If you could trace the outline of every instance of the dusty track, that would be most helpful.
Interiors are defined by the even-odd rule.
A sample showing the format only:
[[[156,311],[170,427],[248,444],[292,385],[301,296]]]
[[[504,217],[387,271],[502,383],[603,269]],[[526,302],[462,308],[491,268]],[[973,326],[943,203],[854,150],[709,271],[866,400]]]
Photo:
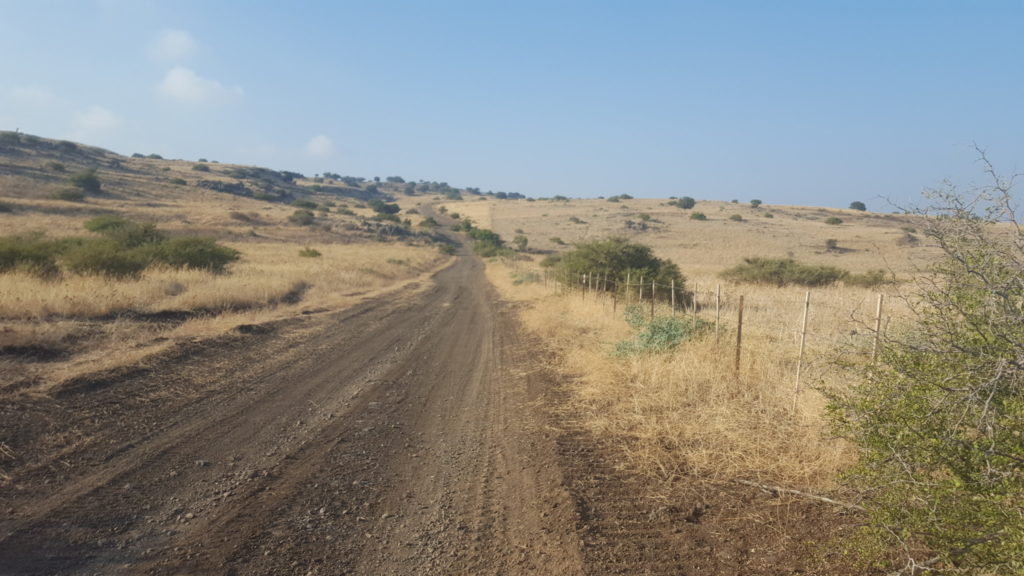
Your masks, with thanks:
[[[324,574],[507,573],[576,574],[583,572],[574,505],[562,481],[555,440],[536,404],[542,401],[542,381],[522,367],[531,365],[509,312],[496,303],[476,258],[467,257],[437,276],[435,287],[369,303],[349,312],[302,319],[193,349],[134,374],[84,383],[56,397],[24,398],[0,407],[0,432],[19,458],[0,494],[0,572],[7,574],[94,573]]]

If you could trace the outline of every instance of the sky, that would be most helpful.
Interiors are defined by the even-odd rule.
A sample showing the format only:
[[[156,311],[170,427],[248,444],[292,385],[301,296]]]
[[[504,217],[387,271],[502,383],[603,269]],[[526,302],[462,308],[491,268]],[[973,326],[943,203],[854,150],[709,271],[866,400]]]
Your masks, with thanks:
[[[981,147],[1000,173],[1024,171],[1024,1],[683,1],[438,1],[0,0],[0,128],[95,145],[119,152],[257,165],[300,172],[447,182],[454,186],[546,196],[592,197],[628,194],[638,197],[690,196],[700,199],[843,207],[856,199],[881,212],[919,200],[922,191],[950,180],[964,189],[986,183],[974,145]]]

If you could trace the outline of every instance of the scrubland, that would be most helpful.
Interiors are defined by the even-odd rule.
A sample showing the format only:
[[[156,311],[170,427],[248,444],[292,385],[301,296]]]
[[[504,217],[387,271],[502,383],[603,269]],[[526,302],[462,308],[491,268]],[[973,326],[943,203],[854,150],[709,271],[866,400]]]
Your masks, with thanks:
[[[879,293],[884,295],[882,330],[906,313],[900,295],[916,269],[926,266],[936,251],[916,234],[912,217],[809,208],[776,207],[700,202],[695,209],[715,216],[715,221],[691,221],[685,211],[656,200],[626,200],[617,204],[598,200],[570,201],[450,204],[449,211],[473,213],[507,238],[517,231],[528,236],[535,253],[489,264],[489,276],[505,298],[522,303],[522,321],[562,358],[561,373],[587,427],[620,447],[628,467],[653,477],[656,494],[667,498],[684,485],[688,490],[740,479],[818,492],[835,489],[837,474],[853,459],[852,447],[832,437],[826,421],[824,389],[851,385],[837,364],[870,361]],[[618,234],[653,247],[657,255],[675,261],[687,278],[687,290],[695,291],[696,307],[674,311],[680,317],[696,317],[707,324],[702,335],[667,353],[615,355],[615,343],[635,337],[623,318],[624,300],[606,295],[567,290],[546,277],[539,264],[545,253],[571,249],[551,242],[553,236],[569,242],[607,237]],[[807,288],[729,283],[719,274],[747,257],[791,257],[801,262],[834,266],[860,273],[879,268],[897,282],[874,288],[838,285],[810,289],[807,330],[801,334]],[[744,300],[741,357],[735,369],[739,296]],[[626,224],[643,222],[635,214],[650,214],[646,231]],[[845,222],[839,226],[822,223],[837,212]],[[797,370],[802,335],[805,345],[797,389]],[[656,315],[674,314],[666,303],[658,303]],[[825,248],[828,238],[838,239],[838,251]],[[744,221],[727,220],[733,213],[743,213]],[[572,215],[586,224],[567,222]],[[649,315],[649,298],[642,309]]]

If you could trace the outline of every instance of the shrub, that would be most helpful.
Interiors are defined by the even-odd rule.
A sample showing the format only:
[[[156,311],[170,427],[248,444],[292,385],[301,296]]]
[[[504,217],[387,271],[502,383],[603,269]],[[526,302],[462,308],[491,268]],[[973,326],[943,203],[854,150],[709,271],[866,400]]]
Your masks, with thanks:
[[[226,266],[240,258],[240,253],[235,249],[217,244],[212,238],[196,237],[178,237],[167,240],[156,245],[152,252],[155,261],[173,268],[199,269],[217,273],[223,272]]]
[[[88,169],[76,173],[69,177],[69,181],[72,186],[79,189],[85,193],[95,194],[100,192],[102,185],[94,169]]]
[[[759,199],[751,199],[750,202],[751,207],[756,209],[760,207],[760,206],[763,202]]]
[[[743,263],[725,271],[720,275],[725,279],[736,282],[769,284],[777,286],[798,285],[813,287],[829,285],[845,279],[849,276],[849,272],[841,269],[829,266],[818,266],[801,264],[790,258],[778,259],[754,257],[756,258],[745,258]]]
[[[132,277],[139,275],[148,265],[152,259],[142,249],[128,249],[109,238],[102,238],[82,242],[72,247],[62,255],[62,263],[69,271],[87,275],[101,275],[119,278]]]
[[[705,221],[707,220],[707,216],[702,212],[695,212],[691,213],[689,218],[692,220]]]
[[[187,185],[187,181],[185,179],[181,178],[172,178],[169,182],[174,185],[181,186]]]
[[[516,235],[512,241],[518,251],[522,252],[527,250],[528,244],[528,238],[523,235]]]
[[[744,218],[739,214],[731,214],[728,219],[731,221],[739,222],[743,222]]]
[[[637,215],[639,219],[644,222],[647,222],[651,220],[651,216],[649,214],[645,213],[641,213]]]
[[[0,202],[0,213],[11,213],[15,210],[14,209],[12,205],[6,203]]]
[[[398,214],[401,210],[399,204],[387,203],[378,199],[373,199],[368,202],[368,205],[371,209],[380,214]]]
[[[899,549],[908,554],[907,567],[929,562],[949,574],[1020,575],[1024,556],[1024,441],[1024,364],[1021,360],[1024,347],[1024,264],[1024,252],[1008,181],[991,174],[995,184],[966,197],[951,189],[931,193],[937,206],[920,212],[926,220],[924,230],[944,252],[941,258],[918,283],[909,304],[913,321],[890,330],[880,345],[878,361],[851,368],[860,381],[832,395],[831,406],[837,431],[857,447],[859,460],[845,480],[861,494],[867,517],[861,549]]]
[[[584,274],[597,273],[606,274],[609,280],[608,290],[623,290],[628,277],[635,281],[644,276],[646,284],[653,280],[658,286],[658,294],[663,298],[669,298],[673,282],[677,293],[677,299],[685,303],[690,296],[685,290],[685,279],[675,264],[668,260],[655,257],[651,248],[645,245],[631,242],[624,238],[614,237],[609,239],[593,241],[576,245],[574,250],[563,254],[558,264],[559,274],[567,278],[576,278]]]
[[[311,211],[304,209],[298,209],[293,214],[288,217],[289,221],[295,224],[302,225],[312,225],[315,221],[315,215]]]
[[[445,255],[451,255],[455,254],[456,250],[455,246],[447,243],[443,243],[438,245],[439,252]]]
[[[25,236],[0,237],[0,273],[15,271],[21,271],[42,276],[50,276],[57,273],[58,269],[56,257],[59,253],[55,242],[47,240],[42,234]]]
[[[691,209],[696,205],[696,200],[688,196],[683,197],[669,202],[668,204],[676,206],[682,209]]]
[[[291,205],[298,208],[309,210],[314,210],[318,207],[317,203],[308,200],[302,199],[297,199],[293,201],[292,200]]]
[[[839,225],[843,223],[843,220],[837,217],[828,217],[824,222],[825,224],[832,225]]]
[[[63,153],[73,153],[78,151],[78,145],[73,142],[67,141],[61,141],[56,144],[58,150]]]
[[[126,220],[118,216],[110,215],[104,215],[92,219],[86,222],[84,226],[87,230],[98,233],[114,241],[118,246],[128,249],[161,242],[165,239],[164,235],[156,229],[155,225],[151,223],[139,223]]]
[[[50,197],[54,199],[75,202],[81,202],[85,200],[86,195],[82,190],[75,188],[65,188],[53,193]]]
[[[56,172],[64,172],[66,169],[65,165],[59,162],[54,161],[50,161],[45,164],[46,169]]]
[[[202,163],[198,164],[195,164],[192,166],[192,170],[202,172],[210,172],[210,167],[205,164],[200,164]]]
[[[867,210],[865,203],[860,201],[854,201],[850,203],[849,208],[853,210],[863,211]]]
[[[305,247],[299,251],[299,257],[319,257],[323,254],[317,250],[310,247]]]
[[[827,251],[835,251],[839,249],[838,240],[830,238],[825,240],[825,246]]]
[[[627,307],[624,313],[626,321],[634,332],[634,337],[630,340],[621,341],[616,344],[614,354],[618,356],[667,352],[677,347],[683,342],[694,338],[704,331],[707,324],[699,319],[695,322],[690,318],[670,316],[656,316],[649,321],[642,306],[635,304]]]

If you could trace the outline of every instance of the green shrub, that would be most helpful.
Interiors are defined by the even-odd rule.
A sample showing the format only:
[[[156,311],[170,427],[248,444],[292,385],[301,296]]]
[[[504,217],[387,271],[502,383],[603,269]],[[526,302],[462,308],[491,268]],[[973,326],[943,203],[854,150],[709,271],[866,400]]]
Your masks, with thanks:
[[[96,174],[95,169],[88,169],[76,173],[69,177],[69,181],[72,186],[79,189],[85,193],[96,194],[100,192],[102,186],[100,181]]]
[[[421,227],[433,229],[438,227],[439,225],[435,219],[431,217],[428,217],[419,223]]]
[[[743,222],[744,218],[739,214],[733,214],[728,217],[729,221]]]
[[[832,225],[838,225],[843,223],[843,220],[837,217],[828,217],[824,222],[825,224]]]
[[[241,254],[235,249],[217,244],[214,239],[202,237],[176,237],[157,244],[150,251],[154,262],[160,263],[176,269],[196,269],[219,273],[223,272],[227,265],[239,259]]]
[[[534,271],[527,271],[523,272],[517,271],[512,273],[512,277],[513,285],[534,284],[541,282],[543,279],[541,275]]]
[[[293,223],[300,225],[312,225],[315,221],[315,215],[309,210],[303,209],[299,209],[287,218]]]
[[[74,202],[83,202],[86,197],[85,193],[81,190],[76,188],[65,188],[51,194],[51,198],[59,200]]]
[[[830,407],[838,434],[854,444],[859,460],[845,476],[847,487],[855,489],[866,511],[862,539],[854,543],[861,550],[897,550],[906,555],[899,564],[917,567],[931,559],[937,574],[1016,575],[1024,570],[1024,371],[1021,352],[1024,348],[1024,256],[1008,182],[992,173],[994,184],[967,198],[954,190],[932,192],[932,199],[940,204],[924,212],[925,232],[944,253],[914,287],[906,303],[912,309],[905,323],[898,323],[882,338],[877,360],[848,367],[858,381],[833,392]]]
[[[689,218],[692,220],[705,221],[707,220],[707,216],[702,212],[694,212],[690,214]]]
[[[456,248],[453,244],[443,243],[438,246],[440,253],[447,255],[452,255],[456,253]]]
[[[210,172],[210,167],[205,164],[195,164],[193,165],[192,166],[192,170],[202,172]]]
[[[655,316],[652,320],[648,320],[644,307],[636,304],[627,307],[624,313],[626,321],[633,330],[635,335],[632,339],[618,342],[613,353],[617,356],[624,356],[667,352],[677,347],[683,342],[694,339],[706,330],[707,324],[699,319],[695,321],[688,317],[662,316]]]
[[[825,246],[827,251],[835,251],[839,249],[838,243],[838,239],[830,239],[825,240]]]
[[[172,178],[169,182],[174,185],[182,186],[187,185],[187,181],[185,179],[181,178]]]
[[[760,207],[760,206],[763,202],[759,199],[751,199],[750,202],[751,207],[756,209]]]
[[[111,239],[105,238],[88,240],[72,247],[63,254],[61,261],[64,267],[72,272],[85,275],[100,275],[118,278],[136,277],[151,263],[151,256],[143,249],[127,249]]]
[[[725,279],[736,282],[769,284],[777,286],[796,285],[812,287],[830,285],[849,277],[849,272],[838,268],[827,266],[801,264],[790,258],[778,259],[754,257],[756,258],[745,258],[743,263],[725,271],[720,275]]]
[[[323,254],[317,250],[310,247],[305,247],[299,251],[299,257],[319,257]]]
[[[853,210],[864,211],[867,209],[865,203],[860,201],[853,201],[848,207]]]
[[[693,198],[688,196],[684,196],[684,197],[674,200],[669,201],[668,204],[674,206],[687,210],[692,209],[695,205],[697,201]]]
[[[160,243],[166,239],[153,223],[139,223],[126,220],[118,216],[105,215],[91,219],[85,223],[85,228],[90,231],[98,233],[114,241],[118,246],[128,249],[135,248],[149,244]]]
[[[15,271],[21,271],[42,276],[50,276],[58,273],[57,258],[59,250],[58,244],[45,238],[42,234],[22,236],[0,237],[0,273]]]
[[[380,214],[398,214],[401,210],[399,204],[388,203],[378,199],[373,199],[367,203],[370,208]]]
[[[309,210],[317,210],[318,204],[309,200],[301,199],[296,199],[291,202],[291,205],[298,208]]]
[[[558,273],[563,278],[578,278],[584,274],[605,274],[609,280],[606,287],[610,291],[622,291],[628,277],[635,284],[642,276],[646,283],[656,282],[658,296],[663,299],[668,299],[671,295],[671,285],[675,285],[677,302],[688,302],[691,295],[685,291],[685,280],[677,265],[669,260],[655,257],[651,248],[645,245],[631,242],[625,238],[615,237],[578,244],[575,249],[562,255],[558,265]]]

